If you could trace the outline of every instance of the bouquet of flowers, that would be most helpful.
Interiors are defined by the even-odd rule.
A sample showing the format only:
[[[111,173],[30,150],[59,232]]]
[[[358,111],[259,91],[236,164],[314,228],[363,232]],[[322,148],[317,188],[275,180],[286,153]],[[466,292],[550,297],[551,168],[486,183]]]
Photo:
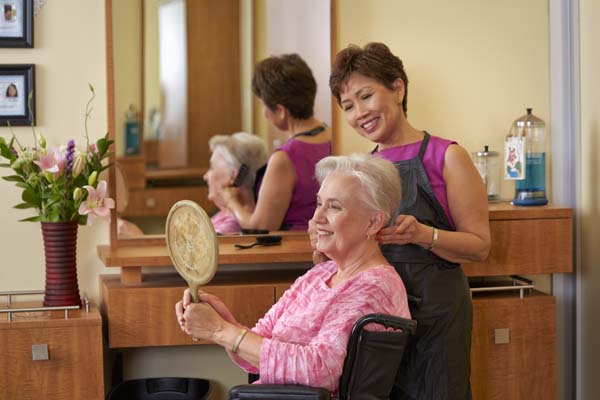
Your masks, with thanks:
[[[87,127],[87,123],[92,111],[91,104],[95,96],[93,88],[90,84],[91,97],[86,106],[85,123],[85,149],[81,150],[77,148],[74,140],[70,140],[67,144],[59,147],[48,147],[44,137],[36,132],[32,123],[33,139],[33,146],[26,146],[19,142],[14,134],[9,142],[0,136],[0,161],[4,161],[0,166],[11,169],[13,174],[1,178],[14,183],[22,190],[22,203],[16,205],[15,209],[36,209],[38,215],[20,220],[23,221],[60,222],[77,222],[81,224],[89,224],[95,217],[106,218],[110,217],[110,210],[115,204],[113,199],[107,197],[107,181],[97,179],[99,174],[109,166],[102,163],[110,155],[109,146],[113,143],[107,135],[90,145]]]

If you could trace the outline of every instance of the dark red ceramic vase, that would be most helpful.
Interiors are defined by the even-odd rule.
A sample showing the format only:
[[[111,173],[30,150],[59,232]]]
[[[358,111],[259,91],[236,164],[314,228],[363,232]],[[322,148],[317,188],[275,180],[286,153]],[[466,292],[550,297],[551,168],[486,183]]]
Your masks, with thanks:
[[[77,305],[81,306],[81,302],[78,285],[76,263],[76,252],[77,232],[78,226],[77,222],[41,222],[44,243],[46,274],[44,302],[44,306],[64,306]]]

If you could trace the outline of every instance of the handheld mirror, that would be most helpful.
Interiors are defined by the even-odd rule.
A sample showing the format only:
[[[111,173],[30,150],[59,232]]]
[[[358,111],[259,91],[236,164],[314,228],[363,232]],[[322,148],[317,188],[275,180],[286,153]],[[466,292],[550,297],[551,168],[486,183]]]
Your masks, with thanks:
[[[182,200],[174,204],[169,212],[166,223],[166,241],[170,256],[174,266],[182,278],[186,280],[190,289],[193,303],[199,303],[197,288],[209,282],[215,274],[218,260],[218,248],[215,230],[206,212],[197,204],[188,200]]]

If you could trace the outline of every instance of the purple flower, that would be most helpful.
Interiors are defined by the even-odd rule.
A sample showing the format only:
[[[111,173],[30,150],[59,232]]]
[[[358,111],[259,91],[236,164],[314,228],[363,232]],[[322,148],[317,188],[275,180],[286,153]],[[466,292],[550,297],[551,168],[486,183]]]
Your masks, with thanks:
[[[12,152],[17,159],[18,157],[18,152],[13,145],[11,148]]]
[[[74,158],[75,152],[75,144],[74,140],[70,140],[68,143],[66,151],[66,171],[67,177],[70,177],[73,169]]]

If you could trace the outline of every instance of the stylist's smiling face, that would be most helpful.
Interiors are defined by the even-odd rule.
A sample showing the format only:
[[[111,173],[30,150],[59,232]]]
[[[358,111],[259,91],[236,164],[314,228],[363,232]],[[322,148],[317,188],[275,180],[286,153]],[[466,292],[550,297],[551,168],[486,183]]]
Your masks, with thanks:
[[[332,172],[325,178],[317,195],[317,206],[313,218],[316,225],[317,235],[317,249],[335,261],[342,259],[351,251],[357,249],[366,239],[366,234],[370,219],[368,211],[357,195],[361,188],[357,178],[337,172]]]
[[[403,85],[399,80],[397,90],[392,90],[383,85],[376,80],[354,72],[342,87],[340,93],[341,106],[347,121],[359,134],[372,142],[380,145],[382,150],[394,141],[394,136],[400,127],[403,113],[401,104],[404,93]]]

